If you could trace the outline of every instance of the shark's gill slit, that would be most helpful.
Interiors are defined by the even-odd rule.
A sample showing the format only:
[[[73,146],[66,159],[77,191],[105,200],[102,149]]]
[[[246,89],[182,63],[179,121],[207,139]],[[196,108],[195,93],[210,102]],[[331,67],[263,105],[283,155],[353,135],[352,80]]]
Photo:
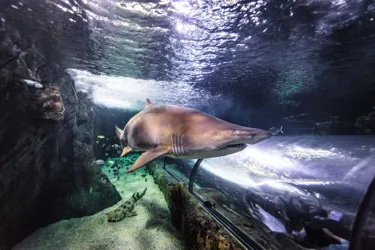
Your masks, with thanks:
[[[181,156],[182,155],[181,146],[180,140],[180,136],[178,133],[176,142],[177,146],[176,144],[178,151],[178,155]]]

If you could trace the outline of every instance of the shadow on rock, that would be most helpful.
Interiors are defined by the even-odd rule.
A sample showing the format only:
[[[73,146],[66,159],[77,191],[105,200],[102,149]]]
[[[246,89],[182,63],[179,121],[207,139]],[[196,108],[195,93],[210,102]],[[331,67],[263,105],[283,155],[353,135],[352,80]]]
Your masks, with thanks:
[[[167,231],[172,234],[175,238],[180,239],[182,239],[181,234],[171,225],[169,221],[171,216],[168,208],[161,207],[159,204],[156,204],[147,200],[143,200],[142,204],[148,211],[152,216],[147,222],[146,224],[146,228],[149,229],[153,228],[157,228],[157,230],[163,230]]]

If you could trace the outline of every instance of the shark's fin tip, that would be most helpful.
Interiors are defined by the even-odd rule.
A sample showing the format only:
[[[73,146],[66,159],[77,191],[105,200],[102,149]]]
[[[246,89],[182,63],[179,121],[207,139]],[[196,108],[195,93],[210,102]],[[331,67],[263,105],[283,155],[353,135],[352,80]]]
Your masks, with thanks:
[[[152,104],[150,100],[147,98],[146,99],[146,106],[144,107],[147,107]]]
[[[125,146],[127,147],[124,147],[122,152],[120,156],[120,158],[124,156],[125,156],[132,151],[132,148],[129,146]]]
[[[168,147],[163,146],[159,146],[157,147],[149,150],[140,155],[140,156],[135,162],[133,165],[126,173],[131,172],[145,165],[158,157],[166,154],[170,152],[170,148]]]
[[[117,138],[120,139],[123,133],[123,132],[119,127],[118,128],[116,124],[115,126],[115,130]]]

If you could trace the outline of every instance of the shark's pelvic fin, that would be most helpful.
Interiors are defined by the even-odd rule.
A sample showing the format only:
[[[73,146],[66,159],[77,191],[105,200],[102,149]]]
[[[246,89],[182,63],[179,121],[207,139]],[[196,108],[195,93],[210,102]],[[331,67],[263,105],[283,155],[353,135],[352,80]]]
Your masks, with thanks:
[[[120,139],[123,133],[123,131],[115,125],[115,130],[117,138]]]
[[[124,147],[124,148],[122,152],[120,157],[122,157],[126,155],[132,151],[132,148],[128,146]]]
[[[146,100],[146,104],[145,108],[151,105],[152,104],[150,100],[147,98]]]
[[[140,156],[133,165],[126,173],[131,172],[139,168],[144,166],[146,164],[162,155],[168,154],[172,150],[168,147],[164,146],[159,146],[155,148],[147,151],[140,155]]]

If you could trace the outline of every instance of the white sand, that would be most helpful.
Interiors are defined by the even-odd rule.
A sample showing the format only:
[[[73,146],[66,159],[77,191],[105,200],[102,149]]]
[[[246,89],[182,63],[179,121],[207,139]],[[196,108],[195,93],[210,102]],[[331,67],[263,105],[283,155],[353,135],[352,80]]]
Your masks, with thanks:
[[[143,168],[137,171],[136,175],[128,174],[124,175],[125,169],[120,169],[120,180],[116,180],[111,172],[109,175],[111,181],[116,187],[123,199],[115,205],[100,212],[94,215],[85,217],[59,221],[44,228],[40,228],[12,249],[56,249],[83,250],[87,249],[94,250],[119,249],[130,250],[153,249],[184,249],[183,244],[176,229],[170,224],[170,214],[166,202],[162,193],[153,181],[152,176],[147,174],[147,183],[141,175],[146,173]],[[134,217],[130,217],[118,222],[108,223],[106,213],[116,208],[125,201],[129,199],[134,192],[141,192],[147,187],[146,195],[140,200],[134,210],[139,214]],[[108,174],[109,167],[104,167],[103,171]]]

